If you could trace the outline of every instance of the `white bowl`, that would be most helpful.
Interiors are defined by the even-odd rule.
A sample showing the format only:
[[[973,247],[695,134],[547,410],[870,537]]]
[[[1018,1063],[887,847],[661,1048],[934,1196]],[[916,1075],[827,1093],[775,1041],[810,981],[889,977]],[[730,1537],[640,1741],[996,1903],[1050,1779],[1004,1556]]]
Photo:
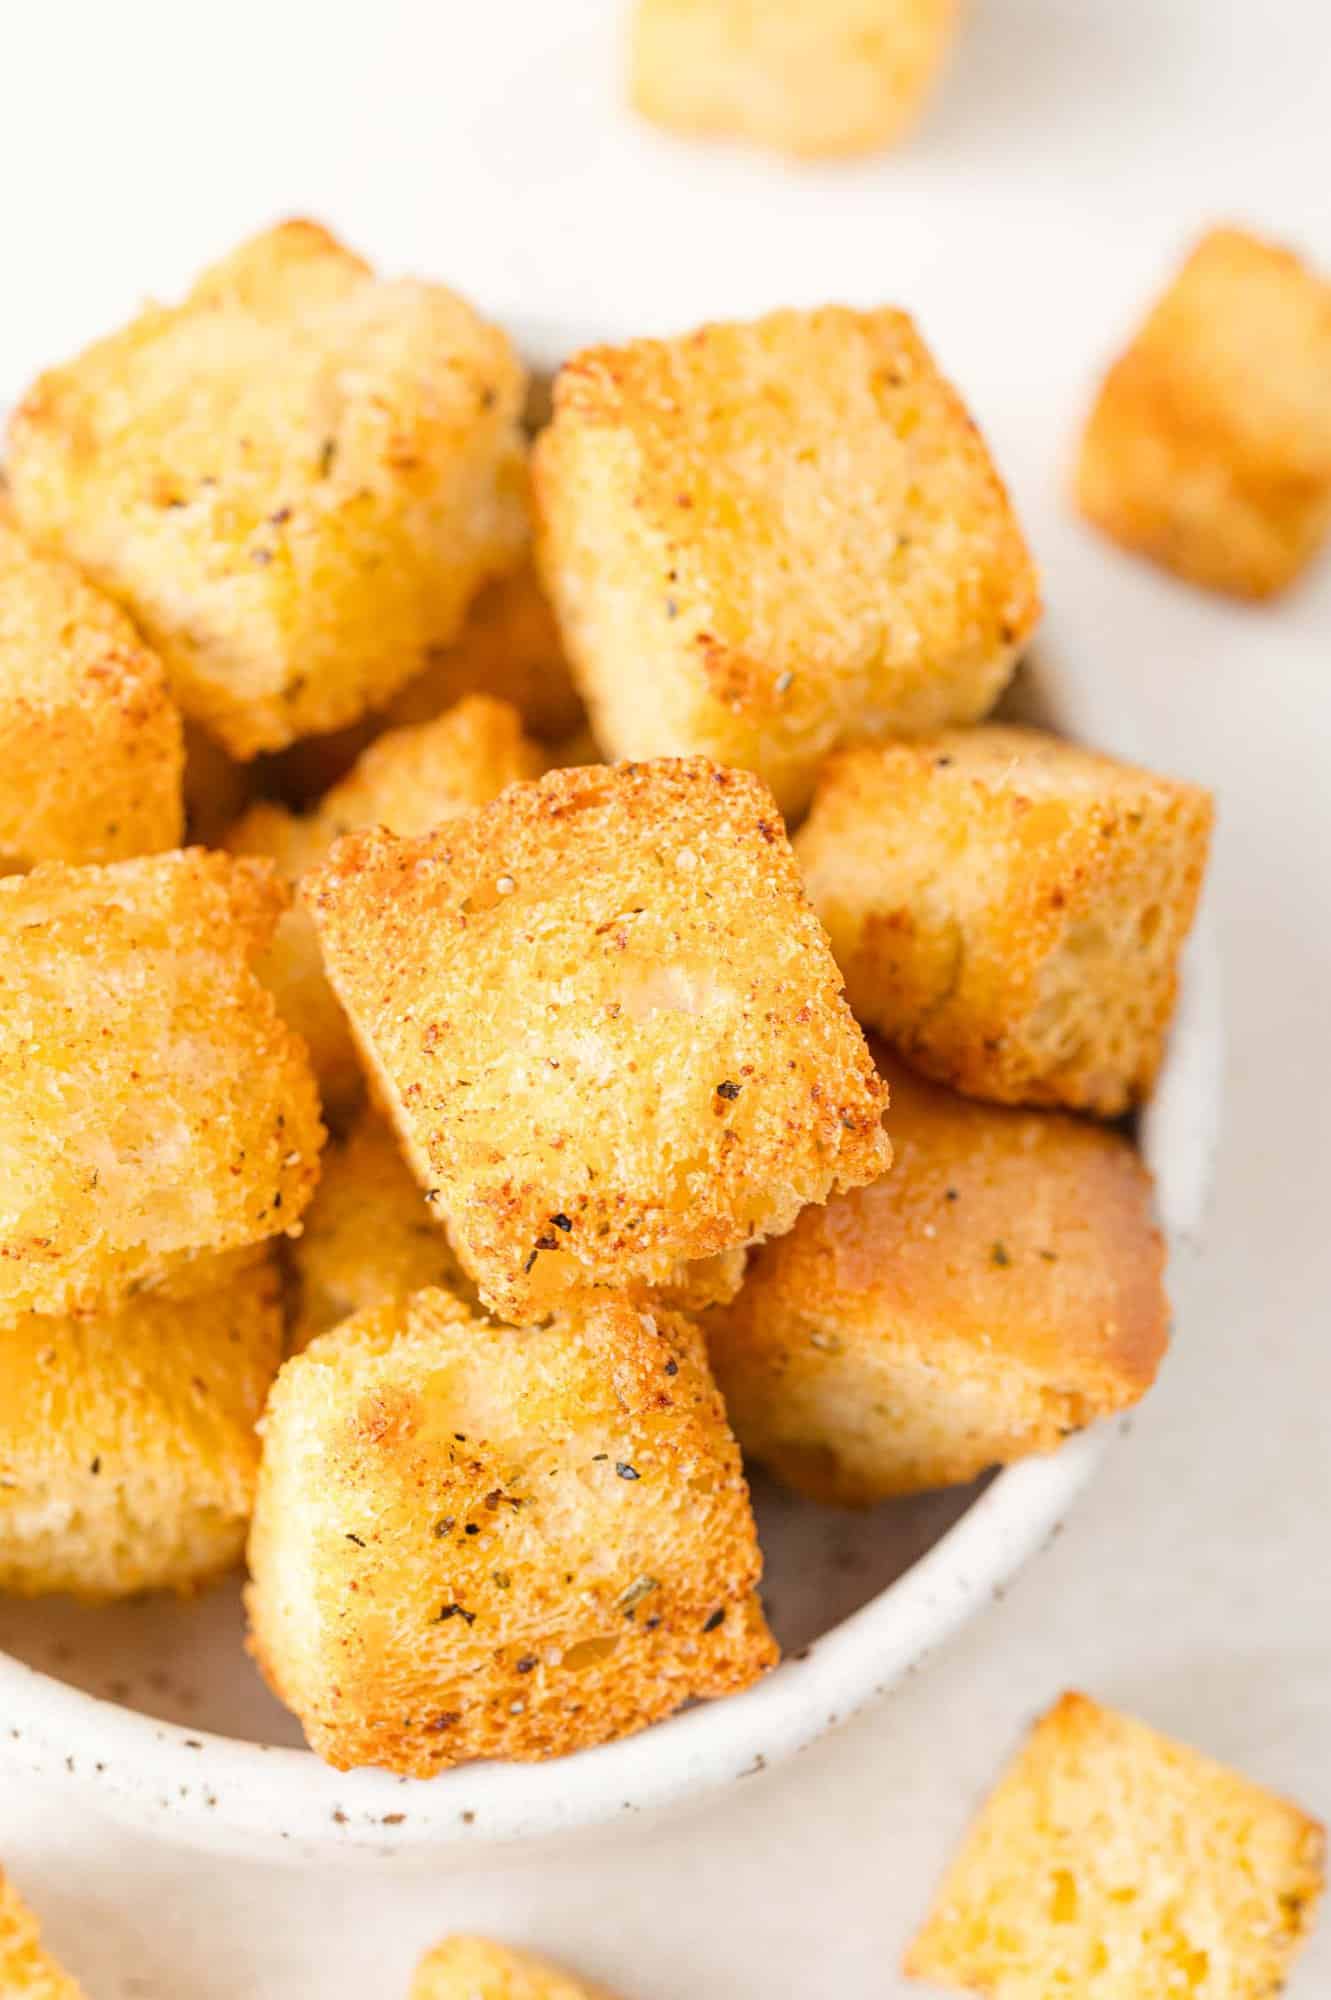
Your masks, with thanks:
[[[266,1691],[244,1653],[238,1583],[191,1602],[153,1598],[96,1611],[53,1600],[0,1602],[0,1759],[9,1769],[61,1782],[122,1819],[187,1845],[253,1857],[397,1856],[546,1838],[693,1798],[787,1757],[882,1693],[994,1597],[1016,1570],[1055,1536],[1073,1499],[1090,1478],[1113,1432],[1102,1426],[972,1487],[854,1514],[799,1503],[758,1478],[754,1493],[766,1563],[765,1596],[786,1657],[771,1675],[743,1694],[694,1707],[627,1740],[543,1765],[470,1764],[425,1782],[369,1770],[338,1774],[301,1747],[299,1727]],[[1217,1138],[1221,1042],[1216,954],[1203,919],[1187,951],[1181,1000],[1160,1085],[1138,1133],[1173,1251],[1197,1236]],[[1077,732],[1086,717],[1085,689],[1041,655],[1024,668],[1015,705]],[[540,332],[525,342],[537,364],[553,362],[577,343]]]

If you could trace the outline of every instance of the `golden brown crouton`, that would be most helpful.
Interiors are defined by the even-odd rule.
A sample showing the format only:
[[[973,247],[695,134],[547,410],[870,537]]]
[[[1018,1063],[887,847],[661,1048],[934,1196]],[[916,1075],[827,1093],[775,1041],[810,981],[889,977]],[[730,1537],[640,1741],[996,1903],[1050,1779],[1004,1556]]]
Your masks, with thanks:
[[[327,867],[306,881],[328,968],[418,1176],[431,1192],[487,1305],[518,1321],[541,1315],[577,1285],[673,1284],[685,1265],[790,1227],[803,1204],[874,1177],[891,1155],[881,1127],[882,1087],[846,1003],[769,792],[753,777],[698,759],[556,771],[414,842],[366,831],[338,844]]]
[[[1000,693],[1039,611],[1036,573],[1002,485],[972,420],[902,312],[778,311],[752,324],[713,325],[685,338],[586,351],[557,378],[555,421],[537,443],[534,463],[541,565],[598,738],[612,757],[698,752],[761,774],[788,815],[803,808],[824,754],[841,741],[919,732],[984,715]]]
[[[741,1465],[696,1327],[681,1317],[583,1293],[552,1326],[518,1331],[472,1317],[460,1301],[437,1289],[363,1313],[323,1336],[282,1368],[264,1419],[260,1484],[250,1545],[252,1646],[272,1687],[299,1717],[314,1750],[341,1769],[371,1763],[420,1777],[471,1758],[544,1759],[636,1730],[693,1698],[743,1687],[775,1659],[755,1592],[761,1566]]]
[[[372,1111],[361,1115],[344,1141],[331,1143],[325,1152],[320,1183],[290,1257],[295,1277],[295,1303],[289,1347],[299,1352],[316,1336],[366,1308],[431,1287],[445,1287],[471,1304],[476,1297],[421,1187],[405,1163],[393,1131]]]
[[[756,1250],[738,1300],[704,1320],[714,1369],[741,1447],[802,1493],[833,1504],[858,1505],[969,1481],[993,1465],[1054,1448],[1067,1433],[1139,1400],[1153,1380],[1168,1337],[1163,1244],[1152,1222],[1150,1178],[1127,1139],[1063,1115],[979,1105],[922,1081],[895,1062],[885,1065],[892,1105],[894,1164],[880,1180],[804,1211],[791,1233]]]
[[[0,1156],[4,1162],[0,1239],[0,1320],[22,1311],[65,1312],[101,1308],[192,1252],[240,1247],[297,1225],[317,1177],[321,1129],[309,1060],[253,971],[286,895],[268,866],[194,849],[94,868],[44,864],[26,876],[0,879]]]
[[[83,1990],[66,1974],[41,1946],[38,1923],[6,1876],[0,1872],[0,1991],[7,2000],[84,2000]]]
[[[186,833],[190,842],[206,846],[220,845],[227,830],[249,804],[253,791],[254,765],[239,762],[196,725],[186,723],[184,733],[185,756],[183,781]]]
[[[543,768],[541,754],[523,737],[519,715],[508,703],[471,695],[431,722],[392,730],[373,742],[312,814],[301,817],[267,801],[255,805],[229,832],[225,843],[233,853],[268,856],[292,884],[324,859],[336,838],[360,826],[380,824],[405,835],[421,833],[461,810],[487,802],[508,784],[535,775]],[[325,977],[319,945],[308,912],[298,904],[283,914],[261,969],[285,1017],[307,1042],[325,1102],[333,1112],[344,1112],[361,1096],[362,1072],[346,1019]]]
[[[172,1284],[142,1292],[114,1310],[72,1317],[26,1314],[0,1325],[0,1590],[29,1595],[66,1591],[93,1601],[158,1589],[188,1590],[233,1566],[243,1550],[258,1468],[256,1424],[283,1352],[280,1284],[271,1251],[266,1247],[197,1258]]]
[[[658,124],[690,134],[736,138],[801,157],[846,156],[877,151],[896,142],[915,122],[954,35],[958,0],[637,0],[631,55],[631,94],[637,110]]]
[[[314,731],[334,729],[383,703],[459,630],[475,589],[519,560],[527,537],[521,413],[524,375],[505,336],[444,288],[423,283],[375,281],[362,262],[313,225],[294,223],[265,234],[204,275],[181,307],[157,308],[37,381],[11,421],[9,471],[15,511],[34,539],[71,557],[131,610],[165,662],[181,707],[242,759]]]
[[[1149,1095],[1163,1052],[1176,995],[1179,954],[1196,910],[1214,812],[1209,794],[1028,729],[992,726],[848,752],[830,761],[796,846],[815,909],[828,929],[856,1016],[892,1041],[916,1068],[971,1095],[1003,1102],[1060,1105],[1114,1117]]]
[[[527,1953],[477,1937],[451,1935],[427,1953],[418,1966],[407,2000],[614,2000],[603,1988],[592,1986]]]
[[[1219,228],[1202,239],[1103,383],[1082,441],[1075,493],[1082,512],[1115,540],[1197,584],[1244,597],[1266,598],[1291,584],[1331,529],[1331,285],[1291,253],[1235,228]]]
[[[0,515],[0,872],[14,872],[44,860],[103,862],[174,847],[182,838],[182,751],[181,723],[160,662],[145,646],[125,615],[63,562],[42,558]]]
[[[1323,1882],[1324,1830],[1299,1809],[1226,1768],[1079,1694],[1067,1694],[1041,1719],[977,1818],[905,1960],[907,1975],[998,2000],[1048,2000],[1055,1994],[1102,2000],[1269,2000],[1282,1989],[1299,1943],[1310,1929]]]

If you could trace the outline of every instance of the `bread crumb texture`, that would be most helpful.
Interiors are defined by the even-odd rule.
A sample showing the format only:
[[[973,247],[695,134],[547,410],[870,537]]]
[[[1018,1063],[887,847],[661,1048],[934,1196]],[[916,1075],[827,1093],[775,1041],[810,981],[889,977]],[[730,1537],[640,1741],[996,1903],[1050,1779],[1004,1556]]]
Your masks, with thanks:
[[[872,1178],[891,1157],[880,1119],[885,1093],[851,1014],[770,794],[754,777],[698,759],[556,771],[412,842],[369,831],[348,837],[306,885],[330,973],[417,1174],[448,1221],[455,1246],[489,1306],[516,1321],[538,1316],[579,1285],[675,1284],[685,1266],[790,1227],[803,1204]]]
[[[528,537],[521,416],[525,376],[506,337],[445,288],[417,281],[377,281],[366,265],[313,223],[292,221],[260,235],[205,273],[181,306],[148,308],[135,322],[38,379],[11,419],[7,470],[22,526],[43,546],[67,555],[128,608],[165,663],[181,707],[239,758],[345,724],[387,699],[458,633],[475,590],[520,561]]]
[[[1085,429],[1075,483],[1080,510],[1113,539],[1194,583],[1242,597],[1265,598],[1289,586],[1309,562],[1331,529],[1331,283],[1287,250],[1237,228],[1215,228],[1201,240],[1104,380]]]
[[[900,1062],[883,1062],[891,1093],[894,1159],[886,1176],[803,1212],[791,1233],[756,1250],[738,1299],[704,1320],[713,1365],[742,1448],[812,1500],[854,1506],[969,1481],[994,1465],[1054,1449],[1067,1434],[1139,1400],[1153,1380],[1168,1338],[1163,1242],[1152,1220],[1150,1177],[1127,1138],[1057,1113],[1019,1111],[971,1102],[911,1075]]]
[[[593,1986],[528,1953],[476,1937],[452,1936],[441,1942],[420,1961],[407,2000],[615,2000],[604,1988]]]
[[[1048,2000],[1057,1993],[1088,2000],[1270,2000],[1282,1990],[1299,1944],[1310,1928],[1323,1884],[1324,1830],[1293,1805],[1214,1762],[1078,1694],[1067,1694],[1040,1722],[976,1820],[905,1960],[907,1974],[992,2000]]]
[[[191,849],[91,869],[45,863],[26,876],[0,879],[0,1321],[26,1310],[59,1313],[102,1308],[162,1276],[181,1256],[248,1245],[297,1226],[317,1178],[322,1129],[308,1059],[252,967],[268,943],[287,894],[267,864]]]
[[[257,1421],[282,1355],[281,1287],[271,1251],[265,1247],[197,1258],[170,1283],[139,1294],[113,1310],[71,1317],[27,1313],[0,1325],[0,1589],[27,1595],[63,1591],[94,1602],[159,1589],[189,1590],[231,1568],[242,1555],[258,1470]]]
[[[894,144],[916,122],[955,34],[958,0],[638,0],[633,23],[630,88],[636,109],[657,124],[691,135],[741,139],[783,153],[809,158],[869,153]]]
[[[534,465],[540,563],[599,742],[615,758],[699,752],[761,774],[788,815],[806,805],[820,761],[838,743],[977,720],[994,704],[1039,613],[1038,577],[1006,493],[972,418],[903,312],[778,311],[753,323],[709,325],[686,337],[586,350],[559,373],[553,422],[536,443]]]
[[[371,1763],[420,1777],[471,1758],[543,1759],[634,1731],[694,1698],[744,1687],[775,1660],[756,1594],[761,1564],[741,1465],[696,1327],[685,1318],[584,1294],[552,1325],[520,1331],[478,1319],[447,1292],[430,1291],[361,1314],[318,1339],[283,1367],[264,1418],[260,1484],[250,1544],[252,1648],[270,1684],[300,1719],[313,1749],[340,1769]]]
[[[7,1876],[0,1872],[0,1990],[8,2000],[86,2000],[82,1990],[42,1948],[38,1923]]]
[[[0,510],[0,873],[21,871],[40,861],[105,862],[174,847],[182,836],[182,730],[161,663],[143,643],[128,618],[66,563],[37,555]]]
[[[1148,1096],[1161,1062],[1177,992],[1179,955],[1194,917],[1209,848],[1214,806],[1207,791],[1089,752],[1037,731],[994,725],[844,753],[830,761],[796,846],[813,904],[830,935],[853,1009],[922,1071],[976,1097],[1118,1115]]]

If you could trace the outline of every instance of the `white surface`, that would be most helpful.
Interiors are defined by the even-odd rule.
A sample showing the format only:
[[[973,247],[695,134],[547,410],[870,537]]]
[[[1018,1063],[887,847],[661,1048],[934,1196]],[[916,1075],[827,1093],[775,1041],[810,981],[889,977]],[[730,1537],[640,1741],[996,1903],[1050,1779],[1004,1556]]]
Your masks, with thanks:
[[[1331,59],[1323,0],[972,0],[972,32],[928,125],[910,151],[861,168],[797,175],[643,135],[615,111],[612,12],[601,0],[357,6],[90,7],[49,0],[6,24],[0,182],[7,192],[0,382],[18,382],[272,213],[312,207],[388,264],[445,274],[496,309],[591,315],[600,297],[658,326],[792,298],[888,298],[911,306],[984,420],[1047,569],[1051,640],[1077,667],[1100,738],[1217,784],[1223,813],[1213,886],[1225,950],[1231,1061],[1219,1188],[1206,1263],[1176,1280],[1181,1336],[1163,1381],[1050,1556],[916,1680],[856,1725],[707,1810],[518,1863],[373,1880],[199,1862],[109,1829],[52,1797],[11,1787],[0,1800],[0,1846],[95,2000],[398,1995],[415,1952],[447,1925],[486,1927],[563,1952],[641,2000],[904,1996],[891,1969],[945,1853],[1017,1729],[1061,1686],[1080,1683],[1331,1811],[1331,1621],[1327,1167],[1331,966],[1331,567],[1277,611],[1243,612],[1195,597],[1093,543],[1063,512],[1057,484],[1088,382],[1182,241],[1213,215],[1235,214],[1292,237],[1331,267]],[[1293,2000],[1331,1992],[1331,1922],[1302,1961]]]

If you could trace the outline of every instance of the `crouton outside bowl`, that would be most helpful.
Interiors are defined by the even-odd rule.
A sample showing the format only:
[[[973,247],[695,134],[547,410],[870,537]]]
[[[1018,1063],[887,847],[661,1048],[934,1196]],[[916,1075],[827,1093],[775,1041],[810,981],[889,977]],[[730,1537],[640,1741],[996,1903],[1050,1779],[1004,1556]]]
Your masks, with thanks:
[[[630,1738],[542,1765],[466,1764],[425,1782],[369,1769],[338,1773],[302,1747],[299,1726],[266,1690],[244,1650],[239,1578],[188,1601],[156,1597],[92,1610],[59,1600],[0,1600],[0,1766],[16,1777],[57,1781],[114,1816],[190,1846],[252,1857],[422,1857],[555,1837],[696,1798],[781,1761],[882,1694],[994,1598],[1008,1578],[1051,1540],[1106,1449],[1114,1429],[1105,1425],[971,1486],[849,1514],[800,1502],[757,1474],[753,1493],[766,1566],[764,1593],[785,1658],[777,1669],[744,1693],[693,1707]],[[1159,1212],[1175,1258],[1196,1239],[1208,1190],[1218,1122],[1221,1039],[1217,962],[1204,908],[1186,953],[1179,1009],[1155,1097],[1139,1123],[1138,1142],[1156,1178]],[[1038,642],[1004,708],[1094,742],[1103,736],[1110,694],[1086,689]],[[580,330],[528,329],[524,347],[537,365],[548,365],[579,344]]]

